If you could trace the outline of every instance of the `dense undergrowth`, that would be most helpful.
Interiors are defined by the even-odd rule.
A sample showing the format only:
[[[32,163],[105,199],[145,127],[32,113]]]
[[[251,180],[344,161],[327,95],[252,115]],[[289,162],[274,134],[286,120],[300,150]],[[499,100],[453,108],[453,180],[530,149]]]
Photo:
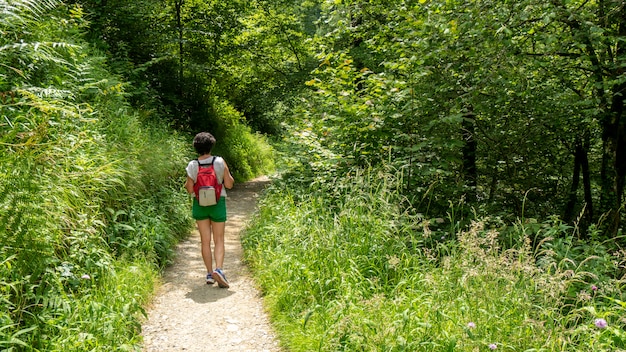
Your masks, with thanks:
[[[191,230],[189,200],[183,189],[185,166],[192,156],[191,137],[175,132],[152,110],[132,108],[126,99],[127,83],[107,70],[107,58],[82,39],[83,15],[80,6],[65,6],[59,1],[50,0],[45,2],[1,2],[0,27],[0,219],[0,351],[84,351],[137,350],[140,343],[140,322],[144,314],[143,307],[151,295],[160,270],[172,259],[174,245]],[[264,142],[241,124],[241,116],[225,107],[220,107],[218,125],[225,127],[220,140],[238,143],[240,150],[221,148],[239,180],[256,175],[269,151]]]
[[[577,240],[575,230],[556,219],[540,222],[529,220],[512,224],[489,218],[477,220],[457,231],[445,224],[455,223],[452,206],[447,219],[426,219],[415,209],[407,211],[401,196],[402,174],[388,168],[348,172],[344,177],[332,179],[318,174],[311,184],[301,182],[296,173],[289,173],[268,190],[255,221],[247,230],[243,239],[246,255],[264,292],[273,320],[286,347],[291,351],[478,351],[494,349],[508,351],[615,351],[626,349],[624,273],[626,253],[608,243]]]
[[[3,125],[0,187],[2,191],[0,223],[2,298],[3,303],[0,342],[4,348],[43,350],[89,350],[114,345],[126,350],[138,340],[138,319],[159,268],[171,258],[173,245],[190,229],[184,193],[180,191],[181,178],[180,165],[188,151],[185,141],[162,126],[141,121],[141,116],[126,106],[120,93],[104,101],[80,103],[49,99],[21,89],[15,103],[3,107],[6,119]]]

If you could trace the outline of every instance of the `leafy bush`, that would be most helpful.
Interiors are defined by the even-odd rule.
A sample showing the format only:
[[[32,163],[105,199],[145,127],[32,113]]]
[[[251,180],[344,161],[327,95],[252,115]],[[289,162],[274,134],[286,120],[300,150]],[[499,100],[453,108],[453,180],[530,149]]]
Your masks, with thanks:
[[[186,196],[182,190],[187,144],[182,137],[169,131],[167,127],[150,121],[149,113],[135,111],[127,104],[122,81],[107,71],[104,59],[79,38],[83,12],[79,6],[66,7],[55,1],[46,1],[38,5],[30,1],[18,1],[5,8],[0,23],[0,58],[2,66],[11,68],[0,76],[0,91],[4,100],[0,108],[0,280],[0,348],[4,350],[37,350],[56,351],[79,350],[133,350],[140,340],[139,319],[144,314],[142,306],[152,290],[158,270],[172,257],[171,249],[178,239],[187,234],[191,224]],[[16,44],[9,42],[16,38],[22,40]],[[45,10],[49,16],[39,16]]]
[[[263,136],[259,134],[255,134],[244,122],[242,115],[226,102],[217,102],[216,109],[218,118],[216,131],[208,131],[215,134],[217,141],[214,154],[224,157],[228,164],[234,177],[238,181],[248,180],[258,175],[270,172],[274,169],[274,161],[273,151],[269,144]]]
[[[623,279],[619,277],[598,281],[624,264],[623,252],[612,261],[597,256],[605,250],[595,246],[579,252],[569,245],[558,251],[550,250],[560,245],[558,241],[546,238],[534,247],[523,226],[518,228],[517,240],[504,247],[499,227],[486,226],[492,220],[478,221],[456,233],[456,239],[434,232],[419,214],[412,214],[404,210],[401,194],[401,174],[383,170],[371,169],[365,172],[353,171],[329,184],[302,189],[288,179],[276,182],[263,200],[258,215],[242,237],[246,255],[264,292],[272,316],[286,345],[293,351],[327,350],[358,351],[419,351],[450,350],[473,351],[494,348],[509,350],[563,350],[572,351],[626,349],[623,330],[626,323],[619,317],[624,311]],[[551,221],[541,226],[545,232],[568,230]]]

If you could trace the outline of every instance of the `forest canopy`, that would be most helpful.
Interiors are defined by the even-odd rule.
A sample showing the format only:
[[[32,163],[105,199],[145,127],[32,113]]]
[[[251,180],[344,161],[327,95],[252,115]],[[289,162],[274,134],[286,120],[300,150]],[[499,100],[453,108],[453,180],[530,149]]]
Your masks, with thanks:
[[[393,205],[407,218],[401,221],[392,213],[388,230],[434,232],[438,239],[423,245],[429,250],[447,243],[482,220],[501,231],[501,240],[521,227],[524,236],[533,235],[533,249],[550,239],[595,241],[621,251],[625,213],[626,154],[625,73],[626,6],[618,0],[390,0],[142,0],[0,0],[0,300],[7,308],[0,311],[0,346],[64,349],[75,345],[102,346],[115,341],[129,347],[139,340],[137,330],[122,328],[135,323],[155,275],[170,261],[174,244],[186,235],[191,225],[181,187],[185,162],[194,156],[188,141],[199,131],[211,131],[218,139],[215,153],[227,159],[238,182],[273,171],[275,163],[295,203],[311,194],[324,194],[324,215],[342,223],[342,204],[360,204],[348,196],[357,185],[371,197],[385,187],[393,187]],[[147,285],[136,298],[132,287],[137,276]],[[119,294],[120,299],[105,307],[106,297]],[[415,222],[399,230],[394,227],[407,219]],[[394,243],[414,244],[398,234]],[[91,324],[79,317],[92,314]],[[67,302],[85,302],[76,308]],[[78,328],[87,335],[74,336]]]
[[[158,96],[158,108],[174,125],[184,130],[218,129],[215,107],[226,102],[240,112],[247,124],[266,135],[293,137],[323,159],[321,170],[330,179],[346,174],[351,168],[388,162],[404,174],[410,207],[422,208],[426,201],[428,216],[439,217],[451,201],[460,201],[481,214],[498,214],[510,220],[522,216],[542,219],[556,214],[567,223],[576,224],[584,236],[590,226],[599,227],[606,237],[617,236],[621,228],[626,170],[623,106],[623,6],[617,1],[395,1],[230,1],[156,0],[137,2],[79,1],[90,16],[89,37],[108,52],[113,66],[133,82],[133,101],[140,106],[145,95]]]

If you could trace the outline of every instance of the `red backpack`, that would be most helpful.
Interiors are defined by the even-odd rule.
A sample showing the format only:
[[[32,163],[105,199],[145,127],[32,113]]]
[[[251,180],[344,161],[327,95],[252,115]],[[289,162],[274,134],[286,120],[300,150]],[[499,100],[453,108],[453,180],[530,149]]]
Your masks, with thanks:
[[[194,191],[200,206],[211,206],[217,204],[221,196],[222,186],[219,182],[213,165],[217,157],[213,157],[212,161],[207,164],[201,164],[197,158],[196,160],[199,165],[198,173],[196,181],[194,185]]]

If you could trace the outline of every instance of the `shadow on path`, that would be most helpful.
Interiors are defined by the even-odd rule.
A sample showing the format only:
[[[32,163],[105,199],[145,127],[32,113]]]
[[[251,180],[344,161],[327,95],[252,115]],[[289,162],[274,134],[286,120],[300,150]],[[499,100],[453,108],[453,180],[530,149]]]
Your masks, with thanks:
[[[239,234],[256,209],[258,195],[270,181],[266,178],[259,178],[243,184],[236,184],[232,190],[228,190],[227,208],[228,214],[225,235],[225,258],[224,269],[231,287],[223,290],[216,285],[209,286],[204,283],[206,272],[201,258],[199,234],[195,231],[190,237],[178,246],[176,260],[165,272],[162,285],[159,289],[152,306],[148,310],[148,318],[142,327],[144,342],[143,351],[280,351],[267,317],[258,291],[253,284],[250,273],[242,261],[242,249]],[[213,338],[217,334],[221,335],[219,339]]]

